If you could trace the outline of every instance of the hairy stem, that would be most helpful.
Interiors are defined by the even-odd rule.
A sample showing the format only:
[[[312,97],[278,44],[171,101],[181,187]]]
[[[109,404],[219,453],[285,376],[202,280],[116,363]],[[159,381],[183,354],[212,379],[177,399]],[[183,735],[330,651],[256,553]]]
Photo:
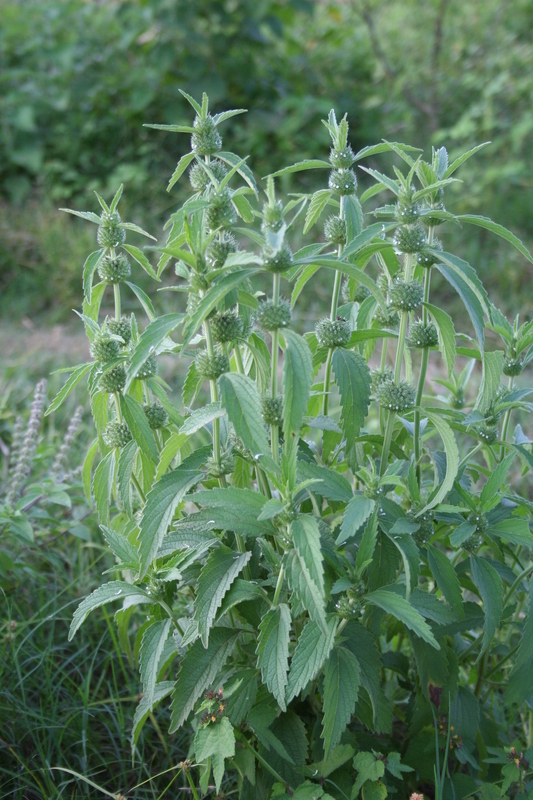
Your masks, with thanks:
[[[278,387],[278,369],[279,347],[279,332],[277,329],[271,332],[272,342],[271,373],[271,396],[273,400],[277,397]],[[275,462],[279,464],[279,430],[278,425],[271,425],[271,446],[272,456]],[[273,276],[273,290],[272,297],[274,306],[277,307],[279,303],[280,291],[280,274],[276,272]]]
[[[284,577],[284,568],[283,563],[280,568],[280,572],[279,572],[272,605],[275,606],[278,604],[279,599],[283,585]]]
[[[421,448],[420,425],[421,415],[418,409],[421,405],[422,401],[429,358],[429,347],[423,349],[415,404],[417,408],[414,414],[414,446],[417,481],[419,486],[421,482],[421,468],[420,464],[421,452]],[[423,321],[424,325],[428,325],[428,312],[425,304],[429,302],[431,271],[426,269],[424,279],[424,294]],[[433,228],[429,228],[428,243],[431,244],[433,240]]]
[[[332,360],[334,348],[329,348],[325,367],[324,382],[323,407],[322,412],[324,416],[327,416],[329,407],[329,394],[331,383],[331,378]],[[342,280],[342,274],[338,269],[335,274],[330,311],[330,319],[333,323],[336,319]],[[339,218],[344,220],[344,198],[340,197],[340,203]],[[339,244],[338,249],[338,257],[340,258],[342,254],[343,246]]]

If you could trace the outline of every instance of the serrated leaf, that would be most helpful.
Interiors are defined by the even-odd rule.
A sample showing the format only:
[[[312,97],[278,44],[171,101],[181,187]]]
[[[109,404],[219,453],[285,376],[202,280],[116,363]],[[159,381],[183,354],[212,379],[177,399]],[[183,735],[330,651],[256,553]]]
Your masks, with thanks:
[[[503,369],[504,351],[494,351],[489,353],[484,352],[482,358],[482,377],[478,392],[476,403],[474,409],[480,411],[481,414],[485,414],[493,404],[499,390],[501,374]]]
[[[195,361],[192,361],[189,367],[182,389],[182,399],[185,407],[190,407],[194,401],[201,387],[203,380],[197,371]]]
[[[294,286],[291,298],[291,304],[293,308],[301,292],[307,283],[320,268],[318,265],[312,264],[304,268],[304,269],[299,276]]]
[[[333,354],[332,365],[336,381],[341,397],[341,425],[349,448],[353,444],[353,440],[359,435],[360,430],[364,423],[369,408],[371,388],[370,383],[370,371],[364,358],[359,354],[343,348],[336,348]]]
[[[196,703],[203,693],[213,682],[233,650],[240,632],[227,628],[214,627],[211,632],[208,648],[204,648],[202,643],[198,638],[187,652],[181,663],[172,699],[172,707],[170,733],[174,732],[184,724]]]
[[[488,530],[488,534],[501,538],[510,543],[531,548],[533,547],[533,535],[530,531],[529,523],[527,519],[513,517],[491,526]]]
[[[152,709],[154,704],[155,694],[159,664],[165,643],[169,636],[171,625],[171,619],[154,622],[144,631],[139,652],[139,667],[140,675],[143,686],[143,693],[146,699],[150,709]]]
[[[331,169],[331,164],[326,161],[318,159],[308,159],[294,164],[270,174],[268,177],[277,177],[284,174],[290,174],[311,169],[324,169],[326,168]]]
[[[109,508],[114,479],[115,461],[115,452],[111,451],[101,460],[96,469],[94,474],[92,487],[99,518],[104,522],[108,522],[109,512]]]
[[[99,448],[99,440],[95,438],[89,447],[82,468],[82,480],[85,496],[89,504],[92,504],[91,485],[91,476],[93,463]]]
[[[134,223],[123,222],[119,224],[123,229],[131,231],[137,233],[150,239],[154,241],[157,241],[155,237],[150,234],[139,226]]]
[[[450,426],[443,418],[432,412],[426,411],[426,415],[437,431],[439,433],[444,445],[446,456],[446,471],[444,480],[438,481],[439,489],[420,513],[421,514],[442,502],[452,488],[459,469],[459,453],[453,432]]]
[[[470,150],[460,156],[455,160],[452,163],[446,170],[443,174],[443,178],[450,177],[463,163],[480,150],[490,144],[490,142],[486,142],[476,146]]]
[[[150,277],[159,282],[161,280],[145,255],[138,247],[132,245],[124,244],[122,246],[147,273]]]
[[[191,415],[186,419],[180,429],[180,434],[189,436],[206,426],[214,420],[225,416],[226,410],[222,408],[221,403],[218,401],[209,404],[193,411]]]
[[[99,226],[101,225],[101,220],[99,216],[92,212],[82,212],[65,208],[59,208],[59,210],[89,221]]]
[[[98,266],[102,260],[106,252],[104,248],[101,249],[90,254],[86,260],[83,269],[83,286],[84,296],[89,304],[91,300],[93,276]]]
[[[183,331],[184,345],[188,344],[201,325],[218,303],[231,291],[248,278],[257,273],[257,269],[250,269],[252,268],[234,272],[226,275],[212,285],[200,302],[196,310],[191,316]]]
[[[138,445],[142,452],[156,465],[159,460],[159,453],[155,442],[154,435],[142,406],[131,396],[128,395],[120,397],[120,404],[124,418],[132,434],[134,440]]]
[[[287,682],[288,663],[291,616],[289,606],[283,604],[269,610],[263,617],[259,626],[259,635],[256,653],[258,657],[257,666],[261,669],[262,679],[282,710],[286,711],[285,689]]]
[[[243,220],[245,223],[249,224],[253,222],[254,218],[252,207],[246,197],[242,195],[233,194],[232,201],[236,209],[238,214]],[[251,261],[246,262],[251,264]]]
[[[235,737],[232,725],[227,717],[223,717],[216,723],[201,727],[197,731],[194,742],[196,760],[201,763],[211,757],[213,772],[217,792],[219,792],[221,783],[224,773],[224,764],[225,758],[232,758],[235,754]]]
[[[451,317],[441,309],[428,303],[424,303],[425,308],[429,311],[438,329],[439,343],[439,349],[444,359],[449,377],[453,374],[456,353],[455,330]]]
[[[481,491],[480,498],[481,507],[490,502],[493,498],[500,490],[507,476],[509,470],[515,458],[515,454],[511,453],[499,463],[489,476]]]
[[[118,461],[117,470],[117,492],[123,507],[130,518],[132,514],[131,491],[131,477],[133,469],[133,465],[138,447],[137,443],[134,439],[121,449]]]
[[[254,381],[246,376],[234,373],[226,373],[219,378],[219,383],[222,405],[225,409],[237,435],[241,438],[245,446],[255,455],[261,454],[265,455],[269,453],[269,447],[265,432],[265,428],[261,412],[261,404],[258,392]]]
[[[485,291],[474,270],[464,261],[448,253],[442,253],[436,250],[435,253],[440,260],[434,266],[457,291],[462,299],[472,323],[482,352],[484,347],[484,334],[485,316],[489,315],[488,299]]]
[[[168,193],[177,182],[181,176],[195,157],[195,154],[192,152],[181,157],[171,177],[166,190]]]
[[[471,555],[470,560],[472,579],[479,591],[482,599],[485,618],[483,629],[483,640],[481,652],[485,652],[488,648],[499,625],[503,608],[503,590],[501,578],[493,567],[483,558]]]
[[[482,216],[472,215],[458,215],[455,219],[481,227],[495,234],[504,239],[514,246],[529,262],[533,263],[533,257],[525,246],[518,237],[501,225],[494,222],[490,219]]]
[[[255,583],[242,579],[237,578],[232,584],[225,596],[217,613],[217,619],[223,616],[227,611],[243,602],[260,602],[266,599],[263,591]]]
[[[341,646],[336,646],[332,651],[326,664],[324,678],[323,706],[324,710],[322,737],[324,741],[325,758],[327,759],[339,741],[354,712],[358,696],[360,684],[360,666],[358,661],[351,651]]]
[[[378,532],[377,517],[378,509],[374,503],[374,509],[365,526],[362,536],[360,545],[357,554],[355,566],[357,576],[360,577],[372,561],[376,545]]]
[[[427,551],[428,555],[428,563],[432,573],[434,580],[452,609],[457,616],[463,620],[464,614],[462,599],[462,591],[459,579],[452,564],[444,552],[429,544]]]
[[[107,543],[119,561],[123,563],[134,563],[138,562],[138,554],[135,548],[124,535],[108,527],[101,525],[100,527]]]
[[[151,712],[151,707],[146,697],[142,697],[136,709],[133,720],[131,741],[132,753],[135,752],[136,745],[143,726],[148,717]],[[156,704],[160,702],[170,694],[175,685],[173,681],[163,681],[156,685],[153,696],[152,707]]]
[[[178,327],[185,318],[185,314],[170,314],[159,317],[148,325],[139,338],[131,357],[130,363],[128,369],[128,377],[126,387],[127,390],[143,365],[149,357],[153,355],[159,346],[169,334]]]
[[[140,603],[152,603],[154,602],[146,590],[138,586],[121,581],[112,581],[99,587],[81,602],[74,613],[69,632],[69,641],[71,641],[78,629],[83,623],[91,611],[110,602],[128,599],[129,605],[133,602]]]
[[[291,532],[295,548],[289,555],[289,578],[291,586],[311,617],[320,627],[323,632],[327,634],[327,628],[325,614],[324,577],[323,558],[320,545],[320,534],[318,526],[313,517],[303,515],[291,523]]]
[[[377,606],[397,619],[402,622],[412,631],[437,649],[441,649],[433,634],[431,629],[425,621],[421,614],[403,597],[397,594],[396,592],[386,588],[381,588],[366,595],[366,601]]]
[[[287,704],[302,691],[308,683],[316,678],[325,662],[333,646],[338,621],[334,619],[327,622],[327,632],[323,631],[315,621],[311,620],[305,625],[299,638],[291,662],[286,692]]]
[[[125,284],[131,289],[138,299],[142,306],[149,320],[152,321],[155,319],[155,311],[152,302],[148,296],[141,288],[134,284],[128,281],[125,281]]]
[[[198,623],[199,634],[205,647],[208,647],[209,632],[214,622],[218,609],[231,585],[241,571],[249,561],[252,553],[248,552],[240,554],[222,545],[211,553],[199,576],[195,606],[195,618]]]
[[[316,482],[316,486],[309,485],[315,491],[322,496],[332,500],[337,500],[343,502],[349,502],[353,495],[351,486],[347,479],[340,473],[323,466],[302,459],[297,462],[297,475],[299,481],[311,481]]]
[[[306,234],[315,223],[324,209],[332,195],[331,191],[327,189],[323,190],[319,190],[313,194],[307,210],[306,215],[303,233]]]
[[[217,154],[217,158],[227,163],[233,167],[237,166],[237,173],[243,178],[253,191],[257,194],[257,185],[253,173],[247,165],[241,158],[232,152],[221,151]]]
[[[299,433],[307,407],[313,375],[312,360],[311,353],[306,341],[302,337],[290,330],[285,330],[283,333],[286,343],[283,368],[283,387],[284,391],[283,414],[283,429],[285,440],[289,440],[295,434]]]

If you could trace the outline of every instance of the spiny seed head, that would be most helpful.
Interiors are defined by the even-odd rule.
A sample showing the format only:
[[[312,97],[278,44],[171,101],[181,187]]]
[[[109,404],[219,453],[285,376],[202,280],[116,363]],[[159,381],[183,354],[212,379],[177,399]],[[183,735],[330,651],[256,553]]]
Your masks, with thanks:
[[[273,206],[267,203],[263,205],[262,212],[263,217],[262,226],[263,230],[268,229],[274,232],[276,232],[280,230],[283,224],[283,203],[278,200]]]
[[[333,321],[327,318],[320,320],[315,327],[315,333],[318,341],[321,346],[330,348],[339,347],[343,347],[349,342],[351,334],[350,323],[345,319],[340,317]]]
[[[275,254],[267,257],[264,257],[263,266],[268,272],[276,274],[277,273],[284,273],[292,266],[293,260],[292,252],[288,245],[283,245]]]
[[[107,426],[103,434],[104,441],[108,447],[121,448],[128,444],[132,439],[132,434],[126,423],[121,423],[117,421],[111,421]]]
[[[355,302],[362,303],[370,294],[369,290],[364,286],[360,284],[354,284],[351,280],[347,280],[343,283],[342,290],[342,297],[345,303]]]
[[[231,453],[221,454],[220,462],[218,464],[213,456],[209,456],[206,461],[207,471],[209,477],[217,479],[230,474],[235,470],[235,459]]]
[[[126,370],[122,364],[117,364],[105,372],[101,377],[99,384],[100,389],[105,392],[110,393],[120,392],[123,390],[126,383]]]
[[[324,234],[327,241],[332,244],[344,245],[346,241],[347,232],[345,219],[339,217],[335,215],[330,215],[326,220],[324,226]]]
[[[399,195],[395,210],[395,216],[397,221],[405,225],[410,225],[415,223],[418,221],[420,214],[420,207],[418,202],[412,200],[412,192],[403,192]]]
[[[264,396],[261,399],[261,404],[263,419],[267,425],[281,425],[283,420],[283,399],[281,395],[275,398]]]
[[[477,532],[472,533],[470,537],[464,542],[462,544],[462,548],[468,552],[477,552],[483,543],[483,536],[481,532]]]
[[[468,515],[467,520],[468,523],[476,526],[476,533],[483,533],[487,531],[489,526],[489,522],[485,514],[479,511],[473,511]]]
[[[204,273],[191,272],[189,279],[189,285],[192,292],[197,293],[202,291],[206,291],[209,287],[209,281],[207,275]]]
[[[512,376],[512,377],[520,375],[523,369],[523,365],[521,359],[518,357],[506,357],[503,364],[503,373],[507,376]]]
[[[399,315],[395,310],[391,309],[387,309],[387,311],[383,311],[382,307],[378,305],[374,313],[374,319],[378,324],[382,328],[393,328],[397,326],[399,322]]]
[[[394,374],[392,368],[387,367],[382,371],[378,369],[371,370],[371,384],[372,392],[376,394],[378,388],[384,383],[393,381]]]
[[[195,130],[191,137],[191,148],[194,153],[199,156],[213,155],[221,150],[222,146],[222,139],[210,114],[204,118],[196,116],[193,126]]]
[[[426,325],[421,321],[415,321],[410,326],[409,333],[407,339],[409,346],[418,349],[424,349],[438,346],[438,332],[436,326],[431,322]]]
[[[409,511],[407,515],[408,518],[419,525],[419,529],[412,534],[412,537],[418,547],[425,546],[433,534],[433,522],[434,516],[432,510],[426,511],[419,516],[419,512],[423,509],[421,505],[417,503],[414,503]]]
[[[380,292],[384,295],[386,295],[388,291],[390,281],[387,272],[383,271],[379,273],[379,274],[376,280],[376,285]]]
[[[423,267],[430,268],[439,261],[438,256],[430,252],[430,247],[423,249],[417,253],[416,258],[418,264]],[[441,241],[435,238],[431,245],[431,250],[442,252],[443,248]]]
[[[157,373],[157,359],[155,355],[150,355],[146,360],[139,370],[135,376],[137,380],[143,380],[148,379],[154,377]]]
[[[118,212],[109,213],[104,211],[101,215],[100,222],[97,233],[97,240],[100,245],[107,248],[116,247],[121,245],[125,242],[126,236],[126,230],[120,226],[121,218]]]
[[[210,205],[206,211],[206,225],[209,232],[213,232],[219,229],[228,229],[237,222],[237,215],[231,200],[231,196],[228,190],[224,189],[222,192],[213,195],[210,201]]]
[[[423,298],[423,286],[420,282],[415,280],[407,282],[402,279],[397,279],[389,287],[388,298],[391,308],[398,311],[411,311],[417,308],[421,305]]]
[[[355,155],[353,150],[350,145],[340,150],[333,147],[330,152],[329,161],[333,168],[337,170],[350,168],[355,160]]]
[[[157,402],[150,404],[145,404],[143,407],[144,412],[149,424],[150,428],[154,430],[160,429],[166,425],[168,421],[168,414],[161,404]]]
[[[214,269],[219,269],[223,267],[229,255],[237,251],[237,244],[235,239],[230,233],[224,233],[222,239],[217,239],[213,240],[207,249],[206,254],[206,260],[210,267]]]
[[[493,424],[480,423],[477,430],[479,437],[487,444],[492,444],[497,440],[498,436],[498,426]]]
[[[131,326],[131,321],[128,317],[123,317],[119,320],[113,319],[106,317],[105,325],[109,332],[114,335],[119,336],[123,339],[124,343],[125,344],[120,346],[126,346],[130,343],[132,335]]]
[[[214,340],[221,343],[232,342],[242,336],[243,332],[243,321],[235,311],[227,311],[223,313],[217,313],[210,321],[211,330]]]
[[[412,226],[404,225],[399,226],[394,233],[393,242],[395,248],[398,253],[416,253],[423,249],[427,242],[425,231],[419,223]]]
[[[127,280],[131,274],[131,268],[129,260],[124,254],[120,253],[113,258],[109,255],[103,258],[98,267],[98,273],[102,281],[114,284]]]
[[[347,196],[355,194],[357,186],[357,179],[354,171],[350,169],[339,169],[337,170],[333,170],[330,174],[328,184],[330,189],[336,194],[340,196]]]
[[[425,226],[430,227],[436,227],[442,224],[445,220],[438,217],[435,217],[430,214],[424,213],[421,217],[421,221]],[[423,211],[426,212],[429,210],[438,211],[444,211],[446,210],[443,202],[437,202],[431,205],[427,205],[423,207]]]
[[[103,332],[96,335],[91,345],[90,351],[93,358],[97,361],[102,363],[106,363],[118,357],[120,348],[119,342],[112,338],[109,334]]]
[[[402,413],[412,407],[415,403],[416,393],[415,389],[407,382],[401,381],[397,384],[390,380],[384,381],[376,388],[376,397],[380,406],[390,411]]]
[[[280,298],[277,306],[270,300],[264,300],[260,302],[256,314],[255,320],[258,326],[265,331],[269,332],[287,327],[291,323],[292,314],[290,302],[284,298]]]
[[[191,168],[189,172],[189,179],[192,187],[195,191],[200,192],[204,191],[207,187],[211,185],[211,179],[201,163],[195,163]],[[209,164],[209,169],[213,174],[217,181],[221,181],[227,173],[227,168],[225,164],[218,159],[213,159]]]
[[[356,600],[345,595],[343,595],[337,602],[335,606],[338,615],[343,619],[351,619],[359,612],[358,604]]]
[[[219,350],[211,357],[207,351],[200,351],[196,356],[195,363],[198,374],[203,378],[209,380],[216,380],[223,374],[229,371],[229,362],[226,354]]]

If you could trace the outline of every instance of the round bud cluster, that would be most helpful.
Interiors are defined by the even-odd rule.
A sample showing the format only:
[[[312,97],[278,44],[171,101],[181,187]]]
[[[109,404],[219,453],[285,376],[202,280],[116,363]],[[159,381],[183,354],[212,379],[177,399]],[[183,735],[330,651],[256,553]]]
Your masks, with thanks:
[[[384,381],[376,388],[376,397],[380,406],[391,411],[401,413],[406,411],[414,405],[416,396],[416,391],[408,382],[401,381],[397,384],[390,380]]]
[[[213,232],[219,229],[228,229],[237,222],[237,215],[231,200],[230,192],[226,189],[221,192],[212,196],[209,206],[206,211],[206,225],[209,232]]]
[[[195,130],[191,137],[191,149],[196,155],[201,156],[212,155],[220,151],[222,147],[222,139],[216,128],[213,118],[209,114],[204,118],[196,116],[193,126]]]
[[[365,485],[363,489],[363,495],[369,499],[378,500],[383,493],[383,488],[379,486],[380,480],[378,476],[374,475],[375,476],[370,477],[368,481]]]
[[[192,272],[191,271],[189,279],[189,285],[192,291],[196,293],[203,291],[207,291],[209,287],[209,281],[206,273]]]
[[[433,534],[433,522],[434,516],[432,511],[426,511],[418,516],[417,516],[421,510],[421,506],[418,504],[413,504],[407,515],[408,519],[419,525],[419,529],[412,534],[412,537],[416,545],[420,547],[425,546]]]
[[[388,298],[391,308],[398,311],[411,311],[419,307],[422,303],[424,290],[422,284],[418,281],[411,281],[407,282],[401,279],[395,281],[389,286]]]
[[[204,191],[211,183],[211,179],[201,163],[195,163],[191,168],[189,172],[189,179],[192,187],[195,191],[200,192]],[[225,164],[218,159],[213,159],[209,164],[209,169],[217,181],[221,181],[227,173],[227,168]]]
[[[230,474],[235,470],[235,461],[232,453],[222,454],[219,464],[213,456],[209,456],[206,461],[208,476],[217,479]]]
[[[344,595],[339,599],[335,605],[336,610],[339,616],[343,619],[349,619],[358,613],[359,605],[355,599]]]
[[[513,377],[520,375],[523,369],[523,365],[521,359],[512,354],[507,353],[505,360],[504,358],[503,369],[503,373],[507,376]]]
[[[376,285],[380,292],[385,296],[388,291],[390,282],[389,277],[386,271],[381,271],[376,280]]]
[[[426,206],[422,209],[425,213],[421,217],[421,221],[425,226],[430,227],[436,227],[442,224],[445,220],[438,217],[435,217],[427,213],[428,210],[437,211],[444,211],[446,210],[443,202],[438,202],[431,205]]]
[[[229,371],[229,362],[227,356],[221,351],[215,352],[213,356],[210,356],[207,351],[200,351],[196,356],[195,360],[196,370],[201,377],[208,380],[217,380],[223,374]]]
[[[281,297],[277,306],[270,300],[260,301],[256,314],[255,320],[259,327],[265,331],[269,332],[286,327],[290,324],[292,317],[291,305],[289,301]]]
[[[476,525],[476,533],[484,533],[488,530],[489,524],[486,515],[478,511],[474,511],[469,514],[467,518],[467,522],[472,525]]]
[[[419,265],[426,268],[430,268],[439,261],[438,256],[430,252],[429,248],[425,248],[418,252],[416,258]],[[443,248],[442,243],[436,238],[431,245],[431,250],[442,252]]]
[[[355,155],[353,149],[348,145],[347,147],[340,149],[332,148],[330,152],[329,161],[333,168],[337,170],[350,168],[355,160]]]
[[[130,342],[132,337],[131,322],[129,318],[122,316],[120,320],[112,319],[106,317],[105,325],[110,333],[116,336],[120,336],[124,340],[124,345],[119,346],[127,346]]]
[[[409,334],[407,338],[408,344],[412,347],[418,349],[422,349],[434,347],[438,346],[438,332],[436,327],[433,323],[425,324],[421,321],[416,321],[411,324],[409,331]]]
[[[100,219],[100,224],[97,231],[97,241],[102,247],[109,248],[120,246],[125,242],[126,236],[126,230],[120,226],[121,218],[118,212],[102,212]]]
[[[154,377],[157,373],[157,360],[155,355],[150,355],[143,364],[138,371],[135,377],[139,380],[143,380],[148,379]]]
[[[423,228],[420,224],[410,226],[403,225],[398,227],[394,233],[393,242],[395,248],[397,252],[407,254],[416,253],[423,249],[427,243],[426,235]]]
[[[98,267],[98,274],[102,281],[114,284],[127,280],[131,274],[131,267],[128,258],[121,253],[114,257],[109,256],[105,256],[100,263]]]
[[[397,326],[399,322],[399,315],[395,310],[391,309],[384,310],[378,305],[374,313],[374,319],[381,328],[393,328]]]
[[[157,402],[150,404],[145,404],[143,407],[144,412],[151,429],[156,430],[165,426],[168,421],[168,414],[161,404]]]
[[[326,220],[324,226],[324,234],[327,241],[332,244],[341,245],[345,245],[347,234],[346,221],[343,219],[335,215],[330,215]]]
[[[92,357],[97,361],[102,363],[106,363],[118,357],[120,348],[119,342],[114,339],[107,333],[100,333],[95,336],[90,349]]]
[[[242,336],[243,332],[243,321],[235,311],[227,311],[223,313],[217,313],[210,321],[211,330],[214,340],[221,343],[231,342]]]
[[[480,423],[477,429],[477,432],[482,441],[489,445],[494,443],[498,438],[498,425],[494,424]]]
[[[345,303],[355,302],[362,303],[370,294],[369,290],[364,286],[360,284],[354,285],[350,280],[346,280],[343,284],[342,289],[342,297]]]
[[[459,389],[453,397],[451,404],[453,408],[457,409],[461,409],[464,407],[466,400],[463,390]]]
[[[222,239],[216,239],[211,242],[206,251],[206,260],[210,267],[214,269],[219,269],[223,267],[229,255],[237,251],[237,244],[235,238],[230,234],[224,233]]]
[[[386,382],[393,382],[394,375],[393,371],[390,367],[387,367],[382,371],[378,369],[371,370],[371,385],[372,391],[375,395],[381,385]]]
[[[126,383],[126,371],[123,365],[117,364],[105,372],[100,379],[99,385],[102,391],[109,393],[113,393],[122,391]]]
[[[128,444],[132,439],[132,435],[127,425],[127,424],[116,421],[111,421],[107,426],[103,434],[104,441],[108,447],[121,448]]]
[[[407,193],[403,192],[399,195],[395,210],[395,216],[397,221],[405,225],[410,225],[415,223],[418,221],[420,214],[420,207],[418,202],[412,200],[412,193]]]
[[[281,201],[276,201],[274,205],[266,204],[263,206],[262,213],[263,216],[262,229],[268,229],[274,232],[276,232],[280,230],[283,224],[283,205]]]
[[[267,425],[281,425],[283,417],[283,399],[281,395],[275,398],[264,396],[261,399],[261,404],[263,419]]]
[[[330,174],[328,184],[331,191],[340,196],[346,196],[355,194],[357,186],[357,180],[354,171],[350,169],[341,169],[337,170],[333,170]]]
[[[327,318],[320,320],[315,327],[315,333],[320,346],[330,348],[339,347],[343,347],[349,342],[351,335],[350,323],[342,317],[339,317],[333,321]]]
[[[469,552],[477,552],[483,543],[483,537],[481,533],[475,532],[466,540],[462,544],[462,548]]]
[[[273,255],[268,257],[264,257],[263,266],[269,273],[282,273],[287,271],[292,266],[293,260],[292,252],[288,245],[284,245]]]

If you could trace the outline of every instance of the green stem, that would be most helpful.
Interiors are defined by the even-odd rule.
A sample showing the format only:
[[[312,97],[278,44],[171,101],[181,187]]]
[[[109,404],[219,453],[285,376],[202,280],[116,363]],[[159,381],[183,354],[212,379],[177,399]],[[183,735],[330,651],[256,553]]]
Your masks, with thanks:
[[[117,418],[118,422],[122,422],[122,415],[120,403],[120,397],[118,392],[114,392],[114,399],[116,410]]]
[[[194,800],[199,800],[199,796],[198,794],[191,775],[190,776],[190,772],[188,769],[184,771],[186,776],[193,795]]]
[[[327,417],[329,406],[329,394],[331,383],[331,376],[332,360],[334,349],[329,348],[325,367],[324,382],[323,407],[322,414]],[[334,281],[330,311],[330,319],[333,323],[336,320],[340,293],[342,281],[342,273],[336,270]],[[344,198],[340,197],[340,203],[339,218],[344,220]],[[342,256],[343,245],[338,245],[338,258]]]
[[[466,455],[465,456],[461,461],[458,469],[460,470],[463,465],[468,461],[483,448],[484,444],[482,441],[475,446],[473,450]]]
[[[120,284],[115,282],[114,287],[115,311],[115,318],[118,322],[121,318],[121,305]]]
[[[271,396],[273,400],[277,397],[278,387],[278,369],[279,347],[279,332],[277,329],[271,332],[272,342],[271,373]],[[279,429],[277,425],[271,425],[271,446],[272,456],[275,462],[279,464]],[[276,272],[273,276],[273,293],[272,295],[274,308],[278,306],[280,294],[280,274]]]
[[[237,369],[237,372],[242,375],[246,374],[245,373],[240,346],[237,344],[235,344],[234,350]]]
[[[508,409],[505,413],[502,428],[502,432],[501,437],[502,441],[506,441],[510,420],[511,413],[511,409]],[[513,387],[514,381],[514,377],[510,375],[508,382],[508,388],[510,392]],[[500,449],[499,459],[500,463],[502,461],[505,453],[505,449],[502,445]]]
[[[243,741],[245,745],[253,754],[256,759],[276,780],[278,782],[287,788],[287,783],[276,771],[252,746],[244,736]]]
[[[131,473],[132,480],[138,493],[142,503],[145,504],[146,500],[146,498],[144,493],[137,478],[133,472]]]
[[[380,469],[380,476],[384,475],[387,469],[389,452],[393,433],[396,413],[392,411],[388,414],[384,437],[384,438]]]
[[[284,568],[283,563],[280,568],[280,572],[279,573],[274,596],[272,606],[276,606],[278,603],[282,588],[284,579]]]
[[[212,424],[213,428],[213,456],[216,466],[219,467],[221,462],[220,424],[220,419],[214,419]],[[204,330],[206,342],[206,348],[210,359],[214,358],[215,353],[212,335],[209,320],[204,320]],[[210,390],[211,402],[219,402],[218,391],[216,380],[210,380]]]
[[[421,416],[419,410],[415,410],[414,417],[414,444],[416,471],[418,485],[420,486],[421,480],[421,468],[420,464],[421,452],[420,424]],[[422,403],[423,394],[429,359],[429,348],[423,348],[415,405],[419,409]],[[424,304],[429,303],[429,297],[431,273],[429,269],[425,270],[424,284]],[[424,325],[428,325],[428,312],[425,304],[423,307],[423,321]],[[428,242],[432,241],[432,235],[433,229],[430,227]]]

